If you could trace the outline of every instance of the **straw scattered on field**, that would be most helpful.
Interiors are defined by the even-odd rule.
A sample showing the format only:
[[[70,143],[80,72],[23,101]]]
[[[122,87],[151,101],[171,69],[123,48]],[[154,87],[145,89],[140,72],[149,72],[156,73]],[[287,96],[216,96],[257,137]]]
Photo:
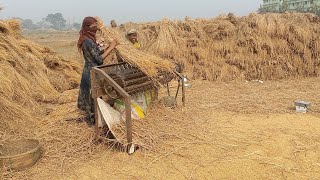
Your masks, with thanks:
[[[231,14],[213,19],[202,19],[178,21],[173,21],[166,19],[160,22],[137,24],[127,24],[125,28],[134,27],[139,31],[143,52],[133,49],[123,36],[121,30],[109,30],[101,23],[102,34],[107,41],[118,37],[121,43],[117,49],[128,63],[138,66],[147,74],[152,77],[157,75],[160,71],[172,72],[173,63],[184,64],[185,72],[192,75],[194,79],[202,79],[227,81],[237,79],[253,80],[257,79],[268,80],[302,77],[319,76],[319,18],[310,14],[270,14],[260,15],[254,14],[244,17],[236,17]],[[44,148],[44,156],[34,168],[18,173],[2,172],[0,167],[0,177],[25,178],[32,176],[41,179],[53,174],[62,177],[68,169],[93,156],[99,151],[106,150],[106,145],[93,145],[93,129],[80,121],[84,115],[77,110],[76,103],[81,70],[80,65],[72,61],[60,57],[49,49],[25,39],[19,34],[18,21],[0,21],[0,143],[8,139],[33,138],[40,140]],[[223,97],[211,98],[212,102],[208,102],[204,91],[188,93],[200,98],[190,103],[189,107],[194,107],[189,111],[185,112],[180,109],[168,110],[160,106],[153,106],[144,122],[134,121],[134,143],[141,144],[144,153],[154,159],[150,165],[169,155],[194,144],[209,143],[215,139],[215,149],[219,147],[230,150],[233,142],[248,142],[254,135],[224,138],[226,131],[214,137],[206,136],[206,132],[199,132],[199,129],[205,129],[204,119],[209,121],[200,110],[222,109],[232,112],[241,113],[258,112],[256,113],[287,112],[291,111],[287,104],[293,102],[298,95],[317,103],[317,95],[305,93],[302,87],[288,93],[277,91],[277,82],[268,86],[261,85],[254,88],[247,88],[247,84],[232,87],[227,85],[220,86],[210,86],[210,91],[219,94],[224,91]],[[274,99],[272,93],[276,93],[284,98]],[[294,88],[294,81],[285,89]],[[266,96],[260,97],[260,91],[264,91]],[[199,86],[210,82],[199,82]],[[174,143],[170,144],[170,139],[179,144]],[[310,86],[307,81],[303,86]],[[279,107],[274,110],[273,105]],[[274,104],[268,104],[269,100]],[[318,109],[312,112],[317,113]],[[314,85],[315,81],[310,83]]]

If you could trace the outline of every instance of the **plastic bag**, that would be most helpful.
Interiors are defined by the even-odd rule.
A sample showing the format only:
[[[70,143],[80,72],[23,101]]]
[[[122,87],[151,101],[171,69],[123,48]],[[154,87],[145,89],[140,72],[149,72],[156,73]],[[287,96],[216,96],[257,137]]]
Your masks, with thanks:
[[[145,115],[142,108],[133,100],[131,102],[131,118],[137,120],[146,118],[145,117]],[[116,100],[114,106],[120,113],[123,120],[124,119],[126,118],[125,108],[125,104],[124,102],[120,100]]]
[[[120,124],[120,113],[112,108],[109,104],[103,101],[102,99],[98,98],[97,97],[98,107],[98,127],[102,127],[106,125],[110,128],[114,125],[119,124]]]

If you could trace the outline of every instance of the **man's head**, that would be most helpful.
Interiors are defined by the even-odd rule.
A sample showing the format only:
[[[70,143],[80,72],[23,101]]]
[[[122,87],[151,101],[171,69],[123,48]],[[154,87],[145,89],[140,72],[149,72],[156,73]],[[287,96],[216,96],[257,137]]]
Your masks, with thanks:
[[[112,28],[118,27],[117,26],[117,25],[115,21],[116,20],[111,20],[110,24]]]
[[[129,41],[133,43],[139,42],[138,41],[138,34],[136,29],[130,29],[128,30],[126,35]]]

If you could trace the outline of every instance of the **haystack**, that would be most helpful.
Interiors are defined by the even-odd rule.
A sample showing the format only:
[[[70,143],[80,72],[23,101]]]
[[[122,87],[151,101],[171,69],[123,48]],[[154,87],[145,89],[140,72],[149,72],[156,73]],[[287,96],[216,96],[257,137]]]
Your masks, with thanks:
[[[81,69],[79,64],[74,61],[70,61],[58,56],[48,48],[41,46],[26,39],[20,35],[19,23],[14,20],[4,21],[0,19],[0,127],[0,145],[6,140],[11,139],[30,138],[40,140],[44,150],[43,158],[39,163],[47,163],[47,170],[42,167],[42,171],[52,172],[52,170],[57,169],[58,173],[62,173],[60,169],[55,168],[55,166],[62,167],[64,162],[69,164],[82,153],[84,158],[92,151],[92,131],[83,123],[80,124],[74,121],[65,121],[81,117],[81,113],[78,112],[76,104],[78,89],[74,89],[79,86]],[[11,178],[11,174],[5,173],[4,177]],[[77,133],[81,133],[80,137]],[[4,176],[1,173],[0,177]]]
[[[222,80],[245,79],[249,80],[260,79],[266,80],[275,79],[280,79],[292,77],[307,77],[319,75],[319,45],[320,41],[319,36],[319,17],[312,14],[292,13],[285,14],[253,14],[243,17],[237,17],[232,14],[226,15],[222,15],[213,19],[198,19],[192,20],[188,18],[182,21],[172,21],[165,19],[160,22],[136,24],[126,24],[126,29],[134,27],[138,29],[143,51],[155,54],[184,64],[185,70],[195,78],[201,78],[209,80]]]
[[[79,65],[75,64],[57,56],[48,49],[27,40],[19,35],[19,29],[16,21],[11,20],[7,21],[0,21],[1,28],[0,39],[0,62],[1,74],[0,78],[1,84],[0,94],[2,101],[0,102],[1,110],[1,116],[4,120],[0,122],[7,124],[13,121],[19,121],[29,124],[24,118],[18,117],[20,115],[14,109],[20,109],[24,114],[28,114],[27,108],[42,110],[41,105],[42,102],[53,102],[59,94],[69,89],[72,89],[78,86],[80,69]],[[6,130],[13,131],[13,129],[9,129],[5,128]]]

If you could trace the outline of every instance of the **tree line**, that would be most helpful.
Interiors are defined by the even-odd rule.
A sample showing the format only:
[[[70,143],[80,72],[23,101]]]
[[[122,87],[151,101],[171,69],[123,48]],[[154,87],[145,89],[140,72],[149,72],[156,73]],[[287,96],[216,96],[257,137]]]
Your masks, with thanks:
[[[81,28],[81,24],[76,22],[71,23],[73,24],[67,23],[67,22],[65,18],[63,17],[62,13],[52,13],[54,14],[49,14],[39,22],[35,23],[30,19],[23,19],[18,17],[14,19],[16,19],[20,20],[23,29],[31,30],[46,29],[50,29],[50,28],[58,30],[63,30],[74,29],[78,30]]]
[[[309,6],[306,5],[302,3],[294,8],[295,9],[290,8],[290,5],[289,0],[283,0],[282,4],[278,7],[278,5],[266,6],[261,6],[258,11],[260,13],[264,13],[268,12],[279,13],[290,12],[290,11],[306,13],[306,12],[311,13],[313,13],[319,16],[320,16],[320,6],[314,2]]]

